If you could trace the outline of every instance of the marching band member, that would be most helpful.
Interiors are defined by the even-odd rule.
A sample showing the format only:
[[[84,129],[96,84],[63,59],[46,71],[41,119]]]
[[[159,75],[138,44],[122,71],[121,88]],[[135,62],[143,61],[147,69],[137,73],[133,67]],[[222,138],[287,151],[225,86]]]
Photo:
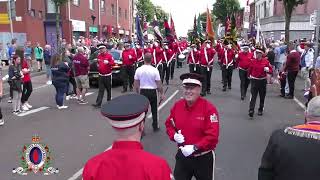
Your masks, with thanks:
[[[197,49],[197,46],[194,44],[191,45],[191,50],[188,57],[189,71],[191,73],[198,73],[198,74],[200,73],[199,64],[200,53]]]
[[[164,80],[165,77],[166,82],[167,86],[169,84],[170,72],[170,65],[172,62],[174,58],[174,53],[172,49],[170,49],[167,42],[164,43],[163,60],[163,70],[161,78],[162,84]]]
[[[122,53],[122,58],[123,64],[121,68],[123,84],[123,89],[122,93],[123,93],[127,92],[128,82],[129,80],[129,87],[131,92],[133,90],[134,74],[134,63],[135,63],[137,58],[135,52],[130,48],[130,44],[129,43],[125,43],[125,49]]]
[[[229,90],[230,89],[231,89],[232,76],[234,65],[235,52],[232,48],[232,46],[226,39],[224,43],[225,45],[225,47],[222,56],[222,65],[223,83],[223,91],[226,91],[227,85]]]

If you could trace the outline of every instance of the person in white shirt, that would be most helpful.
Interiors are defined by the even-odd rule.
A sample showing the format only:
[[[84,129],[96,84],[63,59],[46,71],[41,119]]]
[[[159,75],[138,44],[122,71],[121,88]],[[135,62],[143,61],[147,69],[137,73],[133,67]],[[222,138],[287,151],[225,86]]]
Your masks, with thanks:
[[[304,81],[305,85],[304,89],[305,91],[309,90],[311,83],[311,81],[309,77],[309,71],[313,66],[314,52],[312,48],[311,49],[312,45],[309,43],[307,43],[304,50],[300,50],[301,53],[302,51],[300,64],[301,66],[301,74],[305,82]]]
[[[160,100],[161,102],[164,98],[164,94],[163,90],[160,76],[159,72],[156,68],[151,65],[152,59],[152,54],[150,53],[146,53],[144,57],[144,65],[138,68],[135,73],[134,80],[134,88],[136,92],[147,97],[150,102],[153,121],[152,125],[155,132],[159,130],[158,120],[157,113],[158,104],[157,99],[157,90],[160,95]]]

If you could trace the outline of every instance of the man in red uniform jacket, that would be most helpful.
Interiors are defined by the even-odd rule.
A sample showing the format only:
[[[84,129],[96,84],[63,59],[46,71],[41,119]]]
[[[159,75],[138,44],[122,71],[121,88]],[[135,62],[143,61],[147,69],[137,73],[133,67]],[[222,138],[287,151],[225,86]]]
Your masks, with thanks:
[[[263,115],[265,97],[266,95],[267,75],[267,73],[271,74],[273,71],[272,72],[272,67],[268,60],[265,58],[263,58],[263,53],[265,53],[264,49],[260,47],[256,47],[255,49],[256,54],[256,58],[253,58],[248,69],[248,75],[251,80],[250,82],[251,84],[251,97],[249,109],[249,117],[253,117],[255,107],[256,99],[259,92],[260,101],[260,105],[258,111],[258,115],[261,116]]]
[[[112,44],[108,44],[107,46],[103,44],[96,45],[100,51],[98,57],[97,55],[98,63],[97,61],[98,66],[99,78],[99,88],[98,95],[96,101],[96,102],[93,106],[98,108],[101,106],[104,95],[104,91],[107,90],[107,101],[110,101],[111,99],[111,95],[112,77],[111,79],[112,71],[112,67],[114,64],[114,60],[112,55],[107,52],[107,49],[110,50],[112,49]]]
[[[174,75],[175,65],[177,60],[178,48],[178,44],[176,40],[174,41],[171,43],[170,42],[169,48],[173,50],[174,54],[175,52],[174,58],[171,63],[170,66],[170,72],[171,80],[173,79]]]
[[[137,59],[137,67],[141,67],[143,64],[143,50],[144,52],[143,48],[141,48],[138,42],[137,42],[135,46],[135,51]]]
[[[188,56],[188,60],[187,62],[189,65],[189,72],[192,73],[196,73],[200,74],[199,64],[200,58],[200,53],[197,49],[197,46],[194,44],[191,45],[191,50]]]
[[[214,56],[216,52],[212,47],[211,45],[211,41],[209,40],[208,39],[205,43],[205,47],[202,48],[200,52],[200,70],[201,74],[203,77],[202,87],[202,91],[201,95],[204,96],[207,94],[211,94],[210,90],[211,86],[211,78],[213,66],[214,58]]]
[[[174,58],[174,53],[172,49],[170,49],[167,42],[164,43],[163,59],[162,63],[163,65],[163,69],[161,78],[162,84],[164,80],[165,77],[166,82],[167,86],[169,84],[170,70],[170,65],[172,62]]]
[[[123,64],[121,68],[122,79],[123,83],[123,89],[122,93],[123,93],[127,92],[128,84],[128,80],[129,82],[129,87],[130,91],[133,91],[134,73],[134,63],[136,62],[137,58],[135,53],[133,49],[130,48],[130,44],[129,43],[125,43],[125,49],[122,53],[122,60]]]
[[[281,94],[280,96],[285,98],[288,99],[293,99],[294,97],[295,82],[297,75],[299,71],[300,61],[300,56],[301,56],[299,52],[295,50],[294,44],[289,44],[288,49],[289,53],[286,61],[283,68],[283,73],[285,73],[288,81],[289,88],[289,92],[288,96],[285,96],[285,92],[286,80],[284,80],[284,83],[281,83]]]
[[[128,95],[120,96],[103,105],[101,109],[101,112],[106,118],[116,132],[118,137],[113,143],[112,148],[90,159],[85,165],[82,176],[84,180],[171,180],[171,171],[166,161],[161,158],[143,150],[143,146],[140,142],[142,133],[144,129],[144,123],[148,111],[149,103],[148,99],[142,95],[136,94],[130,94]]]
[[[219,115],[216,107],[204,98],[200,97],[202,76],[195,73],[188,73],[180,76],[183,84],[184,90],[183,92],[184,98],[176,102],[172,108],[170,114],[165,123],[167,131],[166,131],[171,141],[175,141],[178,145],[178,151],[176,157],[176,162],[174,172],[174,176],[176,180],[190,180],[194,175],[197,180],[213,180],[213,165],[215,157],[214,151],[218,142],[219,132]]]
[[[236,66],[237,66],[239,70],[240,86],[241,96],[241,100],[244,100],[245,96],[246,98],[247,89],[250,83],[250,81],[247,74],[247,71],[250,65],[251,61],[253,57],[253,54],[249,52],[249,45],[245,44],[243,45],[242,46],[242,51],[238,55],[237,59],[236,60]]]
[[[161,77],[162,77],[163,71],[163,63],[162,65],[163,57],[163,52],[164,52],[162,47],[160,45],[160,41],[156,40],[158,41],[154,42],[154,47],[153,58],[152,65],[158,69],[160,76]]]
[[[230,89],[231,89],[232,76],[235,62],[234,61],[235,56],[235,52],[232,46],[233,45],[226,40],[224,42],[225,47],[223,51],[221,59],[222,63],[222,68],[223,86],[223,91],[226,91],[227,85],[229,90]]]

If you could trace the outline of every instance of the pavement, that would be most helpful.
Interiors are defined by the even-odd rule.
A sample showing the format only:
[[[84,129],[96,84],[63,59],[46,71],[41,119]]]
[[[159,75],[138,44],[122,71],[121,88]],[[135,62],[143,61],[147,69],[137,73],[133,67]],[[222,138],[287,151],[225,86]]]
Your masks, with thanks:
[[[46,85],[45,74],[32,78],[34,90],[30,98],[30,104],[33,105],[33,110],[19,116],[11,115],[11,104],[6,103],[6,97],[1,105],[6,123],[0,129],[0,169],[1,179],[6,180],[20,179],[27,180],[80,180],[82,169],[86,161],[93,156],[102,152],[109,148],[115,137],[114,131],[102,116],[98,110],[89,105],[95,102],[98,89],[94,88],[90,89],[86,97],[90,104],[80,106],[75,100],[67,101],[68,109],[62,110],[57,109],[54,100],[55,91],[52,85]],[[303,123],[303,109],[293,100],[279,98],[279,88],[277,84],[268,85],[265,106],[265,112],[262,117],[255,115],[254,119],[248,119],[249,97],[243,101],[240,100],[240,84],[237,70],[234,71],[232,89],[222,93],[221,72],[216,66],[212,76],[212,95],[206,96],[209,101],[216,105],[220,115],[220,138],[216,149],[217,159],[215,170],[217,180],[229,180],[233,179],[246,180],[256,180],[260,161],[268,141],[269,137],[273,130],[291,125]],[[175,162],[174,157],[177,149],[175,143],[170,142],[165,132],[164,122],[168,116],[172,105],[183,96],[179,78],[180,74],[187,72],[189,68],[176,69],[175,78],[171,81],[166,95],[166,99],[159,108],[160,131],[155,133],[152,131],[150,115],[146,122],[146,135],[142,140],[145,150],[165,158],[173,170]],[[24,144],[31,143],[31,136],[37,133],[41,138],[41,142],[47,144],[52,150],[53,166],[60,169],[59,174],[45,177],[39,174],[30,174],[26,176],[12,175],[12,168],[19,167],[19,152]],[[120,96],[122,87],[113,87],[112,92],[112,97]],[[297,96],[299,92],[301,79],[297,79]]]

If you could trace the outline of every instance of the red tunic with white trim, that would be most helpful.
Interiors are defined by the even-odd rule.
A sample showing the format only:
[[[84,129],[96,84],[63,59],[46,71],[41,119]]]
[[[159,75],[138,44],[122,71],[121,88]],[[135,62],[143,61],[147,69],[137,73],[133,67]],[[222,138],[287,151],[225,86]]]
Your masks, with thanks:
[[[257,79],[266,79],[267,75],[267,73],[272,74],[273,70],[272,71],[272,67],[268,60],[265,58],[260,59],[262,60],[252,59],[252,60],[248,69],[248,75],[250,78]],[[267,72],[263,69],[266,67],[270,68],[269,69],[269,71]]]
[[[200,64],[205,66],[209,66],[208,65],[210,66],[213,65],[214,60],[214,56],[216,52],[213,48],[207,48],[205,47],[201,49],[200,54]]]
[[[128,50],[124,50],[122,53],[122,57],[123,65],[128,66],[129,66],[133,65],[136,61],[137,59],[135,51],[132,49],[126,49]]]
[[[90,159],[86,164],[82,175],[84,180],[171,180],[171,171],[166,161],[159,157],[145,151],[144,151],[142,146],[140,142],[128,141],[115,141],[111,149],[96,156]]]
[[[253,57],[253,54],[249,52],[240,52],[238,55],[238,57],[236,61],[237,68],[238,67],[240,68],[238,69],[247,70],[249,68],[251,61]]]
[[[189,54],[188,59],[188,64],[199,64],[200,58],[200,53],[201,52],[197,51],[192,50]]]
[[[171,51],[170,47],[169,49],[165,49],[163,52],[163,63],[166,63],[171,62],[174,57],[174,53],[172,49]]]
[[[222,55],[221,60],[222,64],[226,66],[233,66],[234,64],[235,51],[232,49],[224,49],[222,54],[220,55]],[[227,59],[226,57],[227,55]]]
[[[97,56],[98,62],[98,66],[99,64],[98,68],[99,74],[103,75],[107,75],[112,73],[112,67],[115,63],[114,64],[114,59],[112,55],[107,52],[103,53],[101,53]],[[103,61],[107,60],[108,62],[107,64]]]
[[[141,48],[136,48],[135,50],[137,58],[137,62],[139,62],[143,61],[143,49]]]
[[[155,51],[154,58],[156,59],[153,59],[152,64],[155,65],[159,65],[157,64],[162,63],[163,57],[163,49],[160,47],[155,47],[154,50]]]
[[[171,112],[165,123],[167,133],[170,139],[170,140],[174,141],[175,129],[171,120],[172,118],[177,129],[180,130],[185,139],[184,145],[196,145],[200,152],[210,151],[215,149],[218,142],[219,132],[219,115],[217,110],[215,106],[205,99],[200,96],[193,105],[189,108],[185,99],[180,100],[173,105]]]

